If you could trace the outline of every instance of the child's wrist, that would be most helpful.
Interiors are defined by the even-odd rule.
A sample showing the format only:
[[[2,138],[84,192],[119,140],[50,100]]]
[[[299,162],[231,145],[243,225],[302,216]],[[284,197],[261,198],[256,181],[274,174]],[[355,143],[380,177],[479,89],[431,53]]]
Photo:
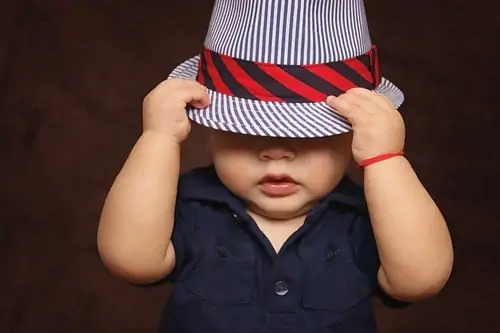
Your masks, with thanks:
[[[391,159],[403,157],[404,159],[404,152],[402,151],[397,151],[399,152],[394,152],[381,154],[364,159],[357,162],[357,166],[360,168],[366,168],[372,165],[380,163]]]
[[[361,168],[363,172],[363,176],[365,181],[373,177],[377,178],[383,175],[383,177],[396,178],[402,174],[412,169],[408,161],[405,156],[401,155],[402,156],[397,156],[380,161],[376,163],[371,164]]]
[[[141,145],[145,145],[149,147],[149,149],[154,149],[152,150],[157,151],[168,152],[166,151],[175,152],[180,152],[182,143],[174,137],[170,135],[164,133],[152,131],[144,131],[141,136],[139,140],[141,143]]]
[[[149,140],[160,141],[166,144],[172,145],[181,146],[182,142],[175,136],[170,134],[159,131],[151,130],[146,130],[142,133],[142,137],[146,138]]]

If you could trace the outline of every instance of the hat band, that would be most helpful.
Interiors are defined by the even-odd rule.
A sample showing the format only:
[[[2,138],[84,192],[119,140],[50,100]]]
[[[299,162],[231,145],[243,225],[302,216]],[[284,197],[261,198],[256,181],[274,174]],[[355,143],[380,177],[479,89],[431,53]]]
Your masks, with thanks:
[[[197,81],[210,89],[223,94],[242,98],[273,102],[290,102],[294,103],[307,102],[322,102],[330,95],[338,96],[351,88],[358,87],[373,89],[380,83],[381,78],[379,70],[377,49],[375,44],[368,52],[360,56],[336,62],[306,65],[278,65],[266,63],[253,62],[234,58],[220,54],[205,48],[201,54],[197,76]]]

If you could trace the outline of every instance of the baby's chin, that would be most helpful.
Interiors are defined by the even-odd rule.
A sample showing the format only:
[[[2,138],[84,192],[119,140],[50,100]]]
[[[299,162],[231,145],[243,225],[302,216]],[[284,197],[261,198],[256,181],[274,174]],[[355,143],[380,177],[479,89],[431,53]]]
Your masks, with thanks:
[[[302,200],[297,200],[299,198],[285,197],[283,198],[260,198],[250,203],[248,209],[254,213],[267,219],[280,221],[286,221],[307,215],[308,212],[311,208],[311,204]]]

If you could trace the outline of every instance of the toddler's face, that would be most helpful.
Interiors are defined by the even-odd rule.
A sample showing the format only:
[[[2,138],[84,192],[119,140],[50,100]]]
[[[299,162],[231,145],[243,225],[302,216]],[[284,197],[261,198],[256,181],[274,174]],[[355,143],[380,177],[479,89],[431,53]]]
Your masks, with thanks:
[[[213,130],[210,134],[210,146],[217,172],[222,182],[234,193],[245,201],[248,209],[255,214],[271,219],[289,219],[306,214],[309,209],[336,186],[344,175],[349,164],[351,153],[352,133],[330,137],[314,139],[287,139],[247,136]]]

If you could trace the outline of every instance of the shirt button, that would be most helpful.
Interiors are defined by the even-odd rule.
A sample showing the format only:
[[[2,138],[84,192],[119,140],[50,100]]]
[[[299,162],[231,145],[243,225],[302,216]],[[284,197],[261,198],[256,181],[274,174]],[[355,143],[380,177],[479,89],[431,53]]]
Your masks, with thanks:
[[[217,247],[217,251],[220,256],[224,258],[228,256],[229,252],[227,248],[224,246],[220,245],[218,246]]]
[[[283,296],[287,294],[289,290],[288,287],[287,283],[284,281],[280,280],[275,283],[275,293],[279,296]]]
[[[340,249],[330,249],[327,253],[325,259],[328,261],[334,261],[336,258],[340,251]]]

